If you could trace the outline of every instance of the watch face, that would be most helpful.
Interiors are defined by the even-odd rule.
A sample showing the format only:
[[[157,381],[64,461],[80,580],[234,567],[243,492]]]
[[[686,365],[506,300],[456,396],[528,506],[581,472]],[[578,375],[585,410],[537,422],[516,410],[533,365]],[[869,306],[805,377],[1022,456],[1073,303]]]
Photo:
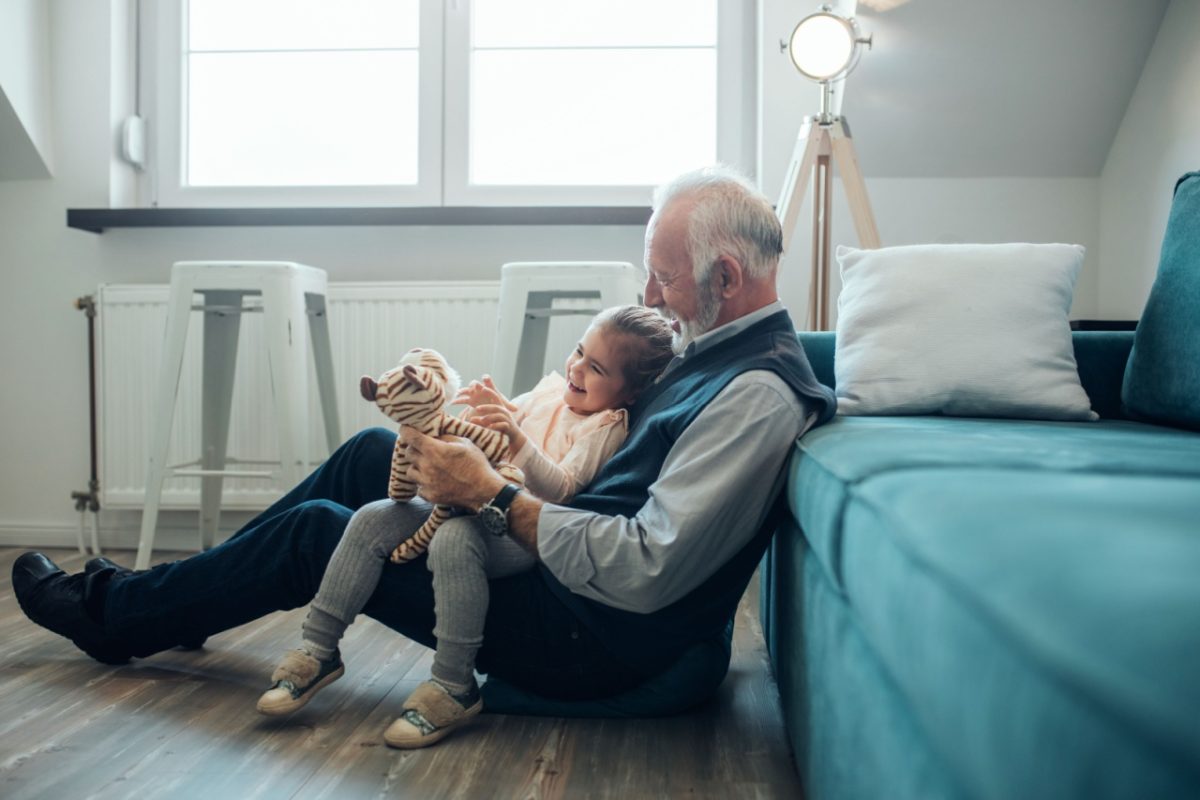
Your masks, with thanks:
[[[491,533],[495,535],[503,535],[507,530],[507,524],[505,512],[491,505],[486,505],[478,511],[478,517],[485,528]]]

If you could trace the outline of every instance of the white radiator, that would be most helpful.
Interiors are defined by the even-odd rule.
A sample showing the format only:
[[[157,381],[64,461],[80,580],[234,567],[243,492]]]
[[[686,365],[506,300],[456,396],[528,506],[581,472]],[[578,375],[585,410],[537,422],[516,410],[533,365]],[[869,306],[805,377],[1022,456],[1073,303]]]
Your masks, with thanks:
[[[393,366],[408,349],[417,346],[439,349],[467,381],[489,371],[493,355],[499,282],[330,283],[327,296],[329,323],[342,438],[367,427],[394,425],[358,394],[359,376],[376,376]],[[97,292],[97,363],[101,504],[108,508],[142,508],[146,462],[155,410],[153,406],[166,324],[167,285],[102,285]],[[272,461],[278,458],[261,314],[244,314],[241,323],[228,455],[243,461]],[[169,464],[177,465],[199,457],[200,417],[200,316],[193,314],[175,410]],[[259,509],[268,506],[285,488],[263,479],[229,478],[223,483],[223,508]],[[546,369],[559,369],[588,320],[581,315],[553,319],[547,348]],[[199,507],[199,480],[192,478],[171,478],[164,484],[163,508],[190,509]],[[315,376],[310,374],[311,461],[316,464],[327,455],[316,393]],[[594,301],[563,300],[563,307],[594,305]]]

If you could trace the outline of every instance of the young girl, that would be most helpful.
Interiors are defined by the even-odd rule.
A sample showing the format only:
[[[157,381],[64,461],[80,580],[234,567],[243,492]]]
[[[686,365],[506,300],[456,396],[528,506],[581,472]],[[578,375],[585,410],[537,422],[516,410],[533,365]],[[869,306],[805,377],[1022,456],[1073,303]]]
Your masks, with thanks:
[[[565,377],[552,372],[531,391],[509,402],[486,376],[461,390],[453,402],[469,405],[467,419],[510,436],[510,461],[525,472],[526,488],[543,500],[564,504],[589,483],[604,462],[622,445],[627,433],[627,407],[652,383],[673,356],[670,324],[655,311],[637,305],[609,308],[596,316],[566,362]],[[434,743],[481,711],[482,703],[474,677],[475,656],[481,645],[488,602],[488,580],[531,569],[536,557],[509,538],[482,533],[476,525],[443,524],[429,546],[427,565],[433,575],[437,642],[431,681],[426,681],[406,700],[404,713],[384,734],[388,745],[413,749]],[[373,593],[392,550],[429,514],[429,504],[419,500],[404,504],[387,499],[366,505],[354,515],[330,561],[302,629],[302,647],[287,654],[270,678],[275,684],[258,699],[258,711],[272,716],[302,708],[316,692],[345,673],[337,643]]]

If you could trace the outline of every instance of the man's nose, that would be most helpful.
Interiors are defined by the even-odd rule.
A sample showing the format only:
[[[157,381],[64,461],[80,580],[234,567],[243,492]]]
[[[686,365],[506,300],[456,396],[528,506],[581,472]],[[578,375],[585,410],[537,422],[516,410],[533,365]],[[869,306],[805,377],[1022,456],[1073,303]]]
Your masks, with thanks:
[[[647,278],[643,294],[644,304],[650,308],[656,308],[663,304],[663,300],[659,284],[651,274]]]

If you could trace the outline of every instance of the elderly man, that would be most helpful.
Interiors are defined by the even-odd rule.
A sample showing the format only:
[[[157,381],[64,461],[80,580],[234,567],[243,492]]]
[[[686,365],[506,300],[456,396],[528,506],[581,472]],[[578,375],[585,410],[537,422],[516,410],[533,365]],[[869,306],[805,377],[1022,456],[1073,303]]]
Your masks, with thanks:
[[[543,696],[568,699],[604,697],[638,685],[665,670],[691,646],[723,632],[772,534],[768,519],[782,492],[784,462],[796,437],[835,412],[832,392],[816,382],[775,289],[781,247],[781,227],[766,199],[736,174],[714,168],[690,173],[659,189],[646,235],[646,303],[671,319],[679,355],[632,409],[628,441],[568,507],[549,504],[525,491],[514,492],[466,441],[438,441],[405,429],[414,453],[413,473],[426,500],[471,509],[500,505],[508,535],[538,556],[534,570],[494,581],[478,669]],[[308,604],[354,510],[385,495],[395,434],[377,429],[355,435],[300,485],[223,544],[201,554],[136,574],[95,559],[84,573],[66,575],[41,553],[26,553],[13,566],[13,583],[21,607],[32,620],[67,638],[96,659],[113,664],[202,639],[269,613]],[[388,567],[364,612],[408,637],[431,646],[435,643],[431,576],[424,559]],[[469,515],[447,524],[480,525]]]

